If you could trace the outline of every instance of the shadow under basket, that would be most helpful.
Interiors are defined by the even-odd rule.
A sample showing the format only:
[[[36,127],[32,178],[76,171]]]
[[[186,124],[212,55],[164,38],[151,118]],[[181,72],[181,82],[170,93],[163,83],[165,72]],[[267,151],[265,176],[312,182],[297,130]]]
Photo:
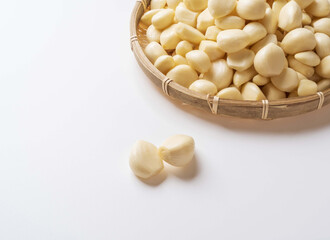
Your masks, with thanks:
[[[139,23],[142,16],[146,10],[150,3],[150,0],[138,0],[135,5],[131,18],[130,24],[131,44],[131,48],[135,56],[138,63],[147,76],[159,87],[162,88],[165,94],[183,103],[195,106],[216,115],[223,115],[244,118],[269,120],[279,118],[290,117],[317,110],[330,103],[330,89],[316,94],[304,97],[299,97],[287,99],[270,101],[266,100],[260,101],[233,100],[221,99],[213,96],[209,96],[192,91],[170,80],[155,67],[147,58],[143,50],[148,43],[146,36],[146,29]]]

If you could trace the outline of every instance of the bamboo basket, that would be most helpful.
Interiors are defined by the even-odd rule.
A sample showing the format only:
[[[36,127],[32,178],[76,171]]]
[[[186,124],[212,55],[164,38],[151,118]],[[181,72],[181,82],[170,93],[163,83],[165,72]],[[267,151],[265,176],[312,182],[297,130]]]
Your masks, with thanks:
[[[230,116],[242,118],[259,119],[268,120],[280,118],[290,117],[317,110],[330,103],[330,89],[310,96],[271,101],[266,100],[260,101],[247,101],[235,100],[219,99],[216,97],[203,95],[192,91],[170,80],[155,67],[152,64],[145,55],[143,49],[148,43],[146,36],[146,30],[143,26],[139,24],[140,20],[150,3],[150,0],[138,0],[135,5],[130,22],[131,48],[135,56],[138,63],[147,76],[159,87],[163,89],[164,93],[173,98],[178,100],[183,103],[195,106],[213,114]]]

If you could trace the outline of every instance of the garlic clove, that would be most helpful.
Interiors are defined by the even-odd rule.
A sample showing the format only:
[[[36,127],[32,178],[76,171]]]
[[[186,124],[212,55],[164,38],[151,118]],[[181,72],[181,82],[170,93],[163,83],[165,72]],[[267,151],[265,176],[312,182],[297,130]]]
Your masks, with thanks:
[[[260,50],[257,53],[254,59],[254,66],[257,72],[261,75],[265,77],[271,77],[279,75],[283,70],[285,66],[285,62],[286,60],[285,55],[283,51],[280,47],[273,43],[270,43]]]
[[[318,91],[324,91],[330,88],[330,79],[324,79],[322,80],[321,80],[317,83]]]
[[[194,50],[186,54],[186,58],[190,66],[194,69],[200,73],[205,73],[209,70],[211,66],[211,62],[209,57],[208,56],[204,51],[198,50]]]
[[[268,100],[277,100],[286,98],[286,93],[276,88],[272,83],[269,83],[263,87],[262,90],[265,96],[266,96]]]
[[[206,9],[208,4],[208,0],[183,0],[186,6],[191,10],[196,12],[200,12]]]
[[[184,23],[189,25],[193,27],[196,27],[197,18],[199,14],[190,10],[189,10],[183,2],[181,2],[176,8],[175,13],[175,17],[176,21]]]
[[[285,53],[290,54],[294,54],[300,52],[313,50],[315,48],[316,44],[316,40],[314,35],[310,30],[303,28],[296,28],[286,34],[281,43],[281,46]]]
[[[222,90],[218,92],[216,96],[220,98],[220,99],[224,99],[239,100],[243,100],[242,94],[240,92],[236,87],[227,87],[229,88],[222,89]]]
[[[166,4],[166,0],[151,0],[150,5],[150,6],[152,10],[156,9],[160,9],[164,8]]]
[[[208,7],[211,14],[214,18],[218,18],[223,17],[231,13],[235,8],[237,2],[235,1],[237,0],[208,0]]]
[[[135,143],[130,153],[129,162],[129,164],[131,168],[135,175],[141,178],[146,179],[151,177],[159,173],[163,168],[164,167],[163,162],[157,153],[157,147],[150,143],[145,141],[140,140]]]
[[[254,20],[263,19],[265,15],[266,9],[266,1],[264,0],[252,0],[254,1],[248,0],[239,0],[237,3],[236,11],[241,18],[248,20]]]
[[[171,137],[164,141],[164,143],[160,146],[158,150],[158,154],[161,159],[174,166],[181,167],[186,165],[193,159],[194,155],[195,143],[193,138],[189,136],[183,135],[176,135]]]
[[[316,67],[316,71],[318,75],[324,78],[330,78],[330,55],[326,56],[328,57],[323,58],[320,64]]]
[[[217,93],[217,88],[215,84],[207,80],[201,79],[199,79],[192,83],[189,87],[190,91],[191,90],[202,94],[209,95],[207,94],[214,95]]]
[[[304,79],[305,80],[301,80],[299,84],[298,91],[297,89],[298,96],[305,96],[312,95],[317,93],[317,84],[314,82],[310,80]]]
[[[198,44],[203,40],[205,40],[205,36],[199,31],[193,27],[184,23],[180,22],[177,25],[176,29],[177,33],[182,40],[186,40],[194,44]]]
[[[233,84],[238,88],[239,88],[244,84],[252,79],[253,79],[254,76],[258,74],[253,66],[248,69],[244,71],[236,71],[233,77]]]
[[[204,74],[204,79],[208,80],[212,82],[217,86],[218,90],[220,90],[229,86],[232,82],[233,75],[234,73],[233,69],[228,66],[227,62],[223,59],[219,59],[211,64],[211,68],[208,72]]]
[[[302,11],[299,5],[294,1],[290,1],[281,9],[278,21],[278,26],[285,31],[288,32],[296,28],[298,28],[302,26]]]
[[[187,88],[196,80],[198,79],[198,75],[197,73],[194,69],[187,65],[178,65],[168,72],[166,76],[177,83]]]
[[[290,68],[285,68],[280,75],[271,78],[271,80],[272,84],[278,89],[284,92],[290,92],[296,90],[298,86],[300,81],[299,82],[298,76],[295,70]]]
[[[241,93],[242,93],[243,100],[247,100],[256,101],[265,100],[266,98],[265,96],[259,87],[255,84],[251,82],[246,82],[242,87]]]

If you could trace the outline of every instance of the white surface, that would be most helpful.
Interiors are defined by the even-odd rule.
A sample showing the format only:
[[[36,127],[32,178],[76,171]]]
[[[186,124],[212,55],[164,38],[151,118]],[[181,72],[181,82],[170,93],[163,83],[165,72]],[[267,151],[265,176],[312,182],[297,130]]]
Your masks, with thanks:
[[[277,240],[330,240],[330,161],[329,157],[330,127],[330,108],[295,118],[266,122],[213,117],[206,113],[176,104],[168,100],[151,82],[139,68],[129,48],[129,16],[134,5],[133,1],[85,0],[27,1],[1,1],[0,17],[0,240],[6,240],[139,239],[174,239]],[[187,168],[180,171],[168,167],[160,177],[146,183],[139,181],[131,172],[128,166],[128,156],[131,145],[139,138],[159,144],[167,137],[177,133],[189,134],[195,138],[197,147],[196,162]]]

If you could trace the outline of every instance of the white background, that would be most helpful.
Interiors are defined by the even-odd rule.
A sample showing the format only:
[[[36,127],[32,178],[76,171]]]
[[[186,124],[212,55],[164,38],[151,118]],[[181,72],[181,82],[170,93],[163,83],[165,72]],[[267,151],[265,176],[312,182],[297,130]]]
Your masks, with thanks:
[[[219,118],[168,99],[152,83],[139,68],[129,47],[129,17],[134,5],[134,1],[94,0],[12,0],[0,2],[0,240],[7,240],[96,240],[157,239],[292,240],[330,240],[330,156],[329,152],[330,134],[330,106],[326,107],[320,111],[293,118],[266,122],[228,118]],[[176,169],[166,166],[166,171],[156,178],[143,183],[133,175],[128,165],[129,149],[136,140],[143,139],[159,145],[166,137],[179,133],[192,135],[196,141],[196,161],[184,169]]]

